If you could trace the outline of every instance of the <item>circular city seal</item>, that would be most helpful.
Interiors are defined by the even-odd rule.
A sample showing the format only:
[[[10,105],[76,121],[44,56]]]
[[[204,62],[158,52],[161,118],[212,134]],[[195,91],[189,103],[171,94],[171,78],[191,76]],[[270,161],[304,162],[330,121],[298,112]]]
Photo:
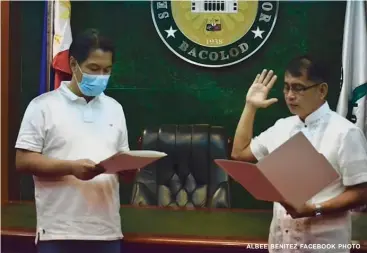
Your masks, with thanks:
[[[152,0],[151,5],[151,11],[154,24],[157,31],[160,37],[167,47],[180,58],[193,64],[206,67],[220,67],[229,66],[240,62],[248,58],[261,48],[269,37],[273,29],[276,22],[279,5],[279,1],[243,0],[182,0],[162,1]]]

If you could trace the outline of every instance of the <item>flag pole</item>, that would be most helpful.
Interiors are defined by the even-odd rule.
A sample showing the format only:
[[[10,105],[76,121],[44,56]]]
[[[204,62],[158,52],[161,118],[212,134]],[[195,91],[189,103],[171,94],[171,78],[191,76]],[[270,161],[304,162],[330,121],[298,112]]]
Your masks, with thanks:
[[[46,16],[48,17],[47,22],[47,74],[46,72],[47,78],[47,91],[50,91],[51,87],[51,72],[53,56],[52,52],[53,50],[53,36],[54,30],[53,26],[54,16],[54,0],[47,0],[48,15]]]

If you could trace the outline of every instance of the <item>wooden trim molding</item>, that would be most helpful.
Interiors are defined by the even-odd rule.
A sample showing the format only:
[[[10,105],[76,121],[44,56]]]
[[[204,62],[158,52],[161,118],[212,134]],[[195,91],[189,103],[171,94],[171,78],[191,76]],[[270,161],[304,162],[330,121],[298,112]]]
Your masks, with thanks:
[[[9,26],[9,39],[11,42],[9,45],[9,55],[11,55],[9,62],[9,76],[8,97],[11,98],[8,102],[9,109],[11,112],[8,116],[8,168],[8,200],[20,200],[20,177],[15,168],[15,148],[14,148],[20,124],[21,117],[19,111],[20,106],[22,69],[21,60],[21,14],[20,10],[22,2],[16,1],[10,1],[9,8],[10,19]]]
[[[8,192],[8,172],[9,166],[8,161],[8,144],[9,126],[8,122],[9,116],[9,54],[9,31],[10,21],[9,17],[10,7],[10,2],[6,1],[1,1],[1,202],[2,204],[7,202],[9,197]]]

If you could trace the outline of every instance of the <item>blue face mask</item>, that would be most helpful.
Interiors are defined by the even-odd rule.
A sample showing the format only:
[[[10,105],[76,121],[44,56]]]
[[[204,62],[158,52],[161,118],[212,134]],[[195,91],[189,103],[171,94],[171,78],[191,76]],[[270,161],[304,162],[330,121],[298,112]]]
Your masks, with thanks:
[[[82,94],[86,96],[93,97],[100,95],[106,88],[110,77],[110,75],[97,75],[87,74],[82,72],[79,66],[78,66],[80,71],[82,74],[82,79],[80,83],[79,84],[79,88]]]

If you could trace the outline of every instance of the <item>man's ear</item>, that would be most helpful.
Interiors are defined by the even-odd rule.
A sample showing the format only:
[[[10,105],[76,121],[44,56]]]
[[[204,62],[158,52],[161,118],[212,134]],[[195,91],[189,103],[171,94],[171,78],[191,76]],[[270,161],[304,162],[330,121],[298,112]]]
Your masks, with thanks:
[[[326,99],[326,97],[328,93],[328,84],[325,82],[324,82],[320,84],[320,93],[321,99]]]
[[[77,63],[76,59],[72,56],[70,56],[69,61],[70,68],[73,73],[76,73],[77,69]]]

